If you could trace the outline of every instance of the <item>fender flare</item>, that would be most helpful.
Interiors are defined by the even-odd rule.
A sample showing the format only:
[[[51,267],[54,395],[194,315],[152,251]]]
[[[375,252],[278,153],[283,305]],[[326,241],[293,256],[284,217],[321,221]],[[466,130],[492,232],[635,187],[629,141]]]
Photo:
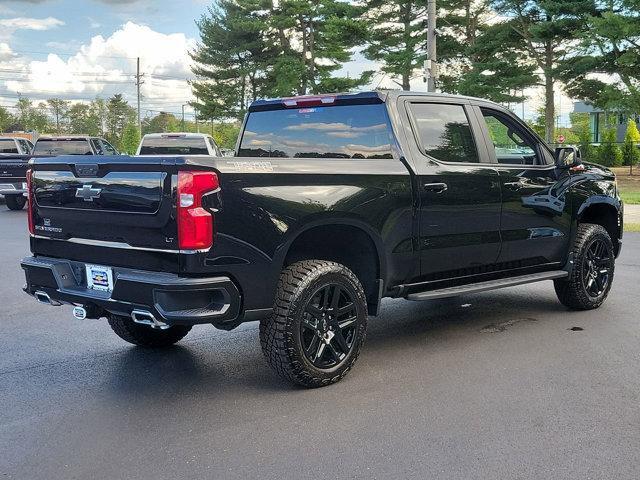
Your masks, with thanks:
[[[379,273],[379,277],[384,283],[386,279],[387,263],[384,245],[379,233],[368,224],[356,216],[345,216],[344,214],[339,216],[326,215],[331,212],[324,212],[311,220],[304,221],[303,227],[287,233],[283,241],[278,247],[274,253],[273,262],[282,270],[285,259],[293,243],[304,233],[314,228],[324,226],[334,226],[341,225],[354,227],[364,232],[370,239],[373,242],[378,260]]]

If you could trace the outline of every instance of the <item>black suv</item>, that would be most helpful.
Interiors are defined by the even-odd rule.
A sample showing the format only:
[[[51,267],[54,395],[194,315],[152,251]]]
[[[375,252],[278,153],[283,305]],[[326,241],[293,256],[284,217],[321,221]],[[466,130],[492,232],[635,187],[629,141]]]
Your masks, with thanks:
[[[615,259],[621,250],[623,213],[613,173],[604,167],[582,163],[576,148],[551,149],[513,113],[489,101],[457,96],[403,92],[371,93],[302,97],[253,102],[246,117],[234,157],[116,157],[66,156],[33,159],[28,177],[31,256],[21,262],[26,274],[25,291],[47,305],[72,304],[76,318],[106,318],[114,331],[127,342],[148,347],[165,347],[182,339],[195,324],[211,324],[227,331],[246,321],[260,320],[260,339],[267,361],[282,377],[311,388],[339,381],[353,366],[365,337],[367,317],[377,315],[382,297],[428,300],[552,279],[560,302],[572,309],[593,309],[602,305],[612,285]]]

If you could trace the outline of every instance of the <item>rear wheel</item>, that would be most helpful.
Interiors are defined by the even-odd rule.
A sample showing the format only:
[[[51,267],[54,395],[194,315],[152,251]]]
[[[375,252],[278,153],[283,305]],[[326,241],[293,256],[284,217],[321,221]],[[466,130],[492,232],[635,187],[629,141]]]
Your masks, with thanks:
[[[263,320],[260,325],[260,340],[265,357],[272,368],[283,378],[306,387],[318,387],[337,382],[345,376],[355,363],[365,338],[367,319],[367,307],[365,294],[357,277],[345,266],[329,261],[309,260],[295,263],[284,270],[281,275],[273,314],[270,318]]]
[[[108,322],[114,332],[122,339],[132,344],[145,347],[158,348],[171,346],[186,336],[192,328],[191,326],[175,325],[163,330],[154,328],[149,326],[135,323],[131,318],[117,315],[112,315],[108,318]]]
[[[26,198],[22,195],[5,195],[5,199],[7,207],[11,210],[22,210],[26,203]]]
[[[555,290],[560,302],[571,309],[580,310],[586,310],[598,308],[606,299],[612,285],[615,263],[615,255],[612,241],[608,233],[602,226],[595,224],[580,224],[578,229],[573,250],[575,256],[573,268],[569,278],[554,281]]]

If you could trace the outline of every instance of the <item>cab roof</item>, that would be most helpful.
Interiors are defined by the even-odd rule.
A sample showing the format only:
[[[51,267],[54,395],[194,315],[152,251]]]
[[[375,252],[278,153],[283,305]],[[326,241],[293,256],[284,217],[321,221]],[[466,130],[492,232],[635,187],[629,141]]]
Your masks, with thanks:
[[[497,106],[499,105],[484,99],[467,96],[443,93],[421,92],[394,90],[379,90],[375,91],[368,91],[356,93],[343,93],[299,96],[260,100],[254,101],[249,108],[249,112],[295,108],[311,106],[350,105],[356,105],[386,103],[402,96],[418,96],[427,98],[442,99],[458,99],[467,102],[490,104]]]

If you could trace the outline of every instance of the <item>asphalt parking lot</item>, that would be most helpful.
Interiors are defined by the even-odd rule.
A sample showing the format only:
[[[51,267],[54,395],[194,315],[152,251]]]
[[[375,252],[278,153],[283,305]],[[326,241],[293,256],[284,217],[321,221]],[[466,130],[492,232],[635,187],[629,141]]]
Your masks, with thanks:
[[[159,353],[131,347],[116,337],[104,321],[74,321],[69,308],[42,306],[22,293],[23,276],[17,261],[28,252],[24,212],[10,212],[0,205],[0,478],[33,479],[139,478],[282,479],[326,478],[533,479],[636,479],[640,470],[640,329],[639,324],[640,234],[626,234],[624,251],[617,264],[614,287],[607,303],[600,310],[584,313],[567,312],[557,301],[550,282],[453,299],[423,303],[385,301],[381,317],[371,320],[367,344],[354,370],[338,385],[309,391],[289,386],[271,372],[262,358],[255,322],[228,333],[205,326],[196,327],[178,347]]]

